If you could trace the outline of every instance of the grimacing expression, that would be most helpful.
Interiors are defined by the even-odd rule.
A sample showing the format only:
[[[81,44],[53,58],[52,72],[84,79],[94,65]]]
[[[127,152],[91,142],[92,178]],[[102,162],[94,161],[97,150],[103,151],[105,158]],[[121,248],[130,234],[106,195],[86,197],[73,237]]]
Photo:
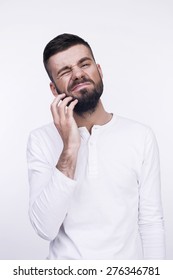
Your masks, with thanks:
[[[72,96],[74,99],[78,99],[78,102],[74,109],[77,114],[81,114],[88,111],[94,111],[103,92],[103,88],[102,73],[100,66],[96,64],[91,54],[89,49],[85,46],[80,44],[81,45],[76,45],[66,50],[56,54],[49,58],[48,67],[52,77],[51,89],[54,95],[64,93],[68,96]]]

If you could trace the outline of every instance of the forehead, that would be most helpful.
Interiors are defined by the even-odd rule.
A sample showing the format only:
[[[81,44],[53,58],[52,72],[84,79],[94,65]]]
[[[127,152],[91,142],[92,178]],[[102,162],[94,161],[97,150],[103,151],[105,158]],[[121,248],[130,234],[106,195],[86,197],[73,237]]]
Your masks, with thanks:
[[[84,45],[79,44],[71,47],[50,57],[48,64],[50,68],[60,68],[66,66],[71,66],[77,64],[79,60],[80,60],[85,57],[87,57],[93,60],[93,58],[91,54],[90,49],[88,48]]]

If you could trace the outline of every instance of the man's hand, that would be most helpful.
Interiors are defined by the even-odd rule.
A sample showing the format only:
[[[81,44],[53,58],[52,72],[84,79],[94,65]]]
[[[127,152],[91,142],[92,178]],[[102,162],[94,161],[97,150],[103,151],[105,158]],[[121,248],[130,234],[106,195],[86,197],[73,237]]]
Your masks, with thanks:
[[[67,176],[71,178],[74,178],[74,174],[76,166],[77,156],[80,145],[80,136],[79,131],[77,125],[73,116],[73,110],[78,101],[77,99],[72,101],[72,97],[65,97],[65,94],[61,94],[56,97],[51,105],[51,110],[54,122],[55,125],[62,139],[63,143],[63,149],[56,167],[63,173]],[[70,106],[66,106],[68,105],[71,100]]]

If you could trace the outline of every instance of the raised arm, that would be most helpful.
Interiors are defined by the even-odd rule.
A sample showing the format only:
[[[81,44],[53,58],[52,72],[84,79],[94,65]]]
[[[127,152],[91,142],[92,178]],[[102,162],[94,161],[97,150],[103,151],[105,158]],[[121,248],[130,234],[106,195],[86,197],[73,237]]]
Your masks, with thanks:
[[[62,94],[57,96],[51,106],[51,110],[54,122],[55,125],[62,139],[63,143],[63,150],[61,155],[56,166],[59,170],[67,176],[73,179],[76,166],[76,164],[78,152],[80,145],[80,136],[77,125],[74,119],[73,114],[73,110],[78,101],[77,99],[73,101],[72,100],[72,97],[66,97],[64,100],[65,94]],[[71,101],[70,105],[68,106],[67,106],[70,101]]]
[[[63,99],[65,95],[57,96],[51,106],[51,109],[55,125],[62,139],[63,145],[62,153],[60,155],[59,160],[57,157],[57,164],[53,168],[46,156],[39,133],[31,133],[28,141],[27,154],[29,174],[30,192],[30,207],[29,211],[31,222],[39,235],[44,239],[53,240],[56,236],[67,214],[69,205],[75,189],[76,183],[74,176],[78,152],[80,145],[80,137],[77,125],[73,117],[73,111],[74,107],[77,102],[75,99],[69,106],[67,109],[67,104],[71,101],[70,97]]]

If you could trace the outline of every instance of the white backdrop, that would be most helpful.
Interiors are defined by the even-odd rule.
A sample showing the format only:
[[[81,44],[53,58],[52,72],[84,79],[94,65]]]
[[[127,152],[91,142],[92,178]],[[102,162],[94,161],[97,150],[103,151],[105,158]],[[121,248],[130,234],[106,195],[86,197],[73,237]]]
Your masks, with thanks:
[[[51,0],[47,1],[39,0],[24,1],[20,0],[0,0],[0,127],[1,131],[0,144],[0,259],[43,259],[47,256],[48,243],[36,235],[30,224],[28,216],[28,196],[29,188],[27,179],[26,146],[28,135],[31,130],[51,121],[50,104],[53,98],[49,89],[49,81],[42,64],[42,51],[49,40],[61,33],[67,32],[77,34],[85,39],[91,44],[97,60],[101,64],[104,75],[105,88],[103,101],[107,110],[126,117],[137,120],[152,127],[156,135],[160,149],[162,184],[162,194],[166,229],[167,259],[173,259],[173,243],[172,239],[173,233],[173,182],[172,178],[173,158],[173,127],[172,123],[173,117],[172,103],[173,87],[173,4],[172,0],[131,0],[83,1],[79,0],[67,1]]]

